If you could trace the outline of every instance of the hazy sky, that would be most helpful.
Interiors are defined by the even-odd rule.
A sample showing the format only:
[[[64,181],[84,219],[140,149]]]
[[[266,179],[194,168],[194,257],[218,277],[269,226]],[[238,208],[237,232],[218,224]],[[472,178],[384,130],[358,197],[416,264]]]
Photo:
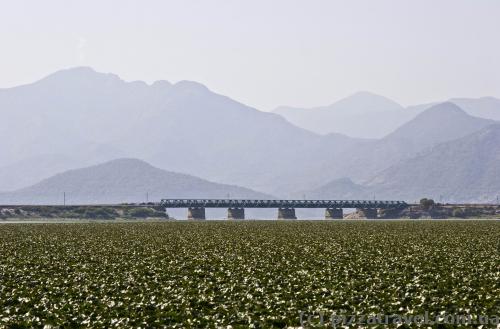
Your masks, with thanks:
[[[364,1],[274,0],[132,1],[0,0],[0,87],[9,87],[33,81],[59,69],[80,65],[90,66],[99,71],[116,73],[126,80],[195,80],[203,83],[213,90],[263,110],[270,110],[279,105],[310,106],[328,104],[361,89],[384,95],[406,105],[444,99],[457,96],[475,97],[488,95],[500,97],[500,0],[368,0]]]

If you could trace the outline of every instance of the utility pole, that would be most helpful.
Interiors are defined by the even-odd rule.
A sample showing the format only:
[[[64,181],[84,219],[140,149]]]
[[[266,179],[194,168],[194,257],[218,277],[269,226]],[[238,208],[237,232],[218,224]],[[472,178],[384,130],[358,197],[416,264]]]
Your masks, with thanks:
[[[146,192],[146,203],[150,202],[149,201],[149,192]]]
[[[66,203],[66,194],[67,193],[63,192],[63,204],[65,207]]]

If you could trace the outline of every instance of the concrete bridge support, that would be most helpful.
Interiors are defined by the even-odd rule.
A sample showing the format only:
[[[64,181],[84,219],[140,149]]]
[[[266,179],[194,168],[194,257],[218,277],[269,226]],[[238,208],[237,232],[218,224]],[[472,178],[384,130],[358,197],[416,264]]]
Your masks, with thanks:
[[[244,208],[228,208],[228,219],[231,220],[241,220],[245,219],[245,217]]]
[[[360,216],[369,219],[376,219],[377,217],[377,209],[375,208],[358,208],[357,211]]]
[[[191,208],[188,208],[188,215],[187,219],[190,220],[204,220],[206,219],[205,212],[205,208],[201,207],[195,207]]]
[[[297,219],[294,208],[279,208],[278,211],[278,219]]]
[[[343,209],[341,208],[329,208],[325,209],[325,219],[343,219]]]

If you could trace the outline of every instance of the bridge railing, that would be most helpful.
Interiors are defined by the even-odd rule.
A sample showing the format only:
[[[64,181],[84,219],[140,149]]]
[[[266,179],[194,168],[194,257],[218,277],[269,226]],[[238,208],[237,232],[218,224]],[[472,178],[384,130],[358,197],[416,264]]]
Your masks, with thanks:
[[[380,200],[270,200],[248,199],[161,199],[161,205],[167,208],[192,208],[196,207],[213,208],[400,208],[408,206],[404,201]]]

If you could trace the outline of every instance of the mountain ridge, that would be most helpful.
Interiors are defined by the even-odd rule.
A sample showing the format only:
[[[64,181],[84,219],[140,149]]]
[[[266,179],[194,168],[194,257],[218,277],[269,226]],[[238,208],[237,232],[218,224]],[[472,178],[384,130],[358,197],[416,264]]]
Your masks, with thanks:
[[[51,80],[58,82],[40,86],[40,81],[26,88],[3,90],[0,94],[0,106],[6,119],[0,122],[0,147],[4,155],[0,160],[0,178],[14,174],[22,176],[24,180],[0,182],[0,190],[5,190],[8,185],[18,188],[33,184],[58,172],[95,164],[121,157],[138,158],[167,171],[180,172],[203,178],[213,182],[234,184],[282,197],[289,197],[300,191],[314,189],[333,179],[348,177],[356,184],[361,184],[378,172],[407,159],[438,143],[457,138],[481,128],[491,122],[469,116],[459,111],[461,120],[457,120],[453,108],[443,121],[428,119],[431,124],[421,123],[405,136],[394,133],[379,139],[360,139],[336,133],[321,135],[296,126],[278,114],[263,112],[220,94],[215,93],[198,82],[182,81],[173,84],[161,80],[150,85],[140,82],[125,82],[114,74],[99,73],[87,68],[80,68],[75,71],[67,70]],[[45,168],[37,168],[37,159],[49,154],[57,154],[77,160],[64,166],[46,163]],[[384,116],[375,111],[374,117],[364,118],[370,129],[380,129]],[[26,164],[17,171],[2,168],[21,161]],[[387,103],[385,98],[367,93],[360,93],[352,97],[377,97],[383,104]],[[435,107],[428,111],[440,112]],[[30,168],[29,159],[34,159]],[[328,125],[336,122],[324,121]]]
[[[225,198],[229,195],[238,198],[274,198],[268,195],[245,188],[233,185],[215,183],[190,175],[166,171],[155,167],[142,160],[131,158],[122,158],[83,168],[68,170],[45,179],[34,185],[11,192],[0,192],[0,199],[3,203],[14,204],[24,203],[29,204],[57,204],[61,202],[62,193],[66,194],[68,204],[84,204],[129,203],[144,202],[147,193],[152,201],[158,201],[162,198]]]
[[[451,98],[445,101],[435,102],[404,107],[386,97],[368,92],[359,92],[328,105],[306,108],[287,106],[279,106],[273,112],[281,115],[295,125],[317,133],[324,134],[338,132],[349,136],[363,138],[382,138],[415,117],[422,112],[438,104],[449,102],[456,104],[470,115],[486,119],[500,121],[500,99],[490,96],[475,98]],[[347,100],[361,96],[369,95],[379,100],[379,111],[369,112],[373,108],[366,104],[363,115],[356,115],[356,109],[348,106],[344,112],[350,111],[350,115],[339,115],[338,107],[342,107],[342,103],[346,103]],[[378,122],[377,129],[369,127],[372,122]],[[362,129],[357,129],[353,122],[357,122]],[[338,122],[329,125],[328,122]]]
[[[313,196],[324,195],[334,195],[340,197],[370,198],[374,194],[377,198],[396,199],[401,199],[412,202],[423,197],[429,197],[441,202],[465,202],[486,203],[495,201],[500,192],[500,123],[493,123],[469,135],[436,145],[413,157],[391,166],[376,174],[363,184],[356,184],[351,181],[334,180],[308,193]]]

